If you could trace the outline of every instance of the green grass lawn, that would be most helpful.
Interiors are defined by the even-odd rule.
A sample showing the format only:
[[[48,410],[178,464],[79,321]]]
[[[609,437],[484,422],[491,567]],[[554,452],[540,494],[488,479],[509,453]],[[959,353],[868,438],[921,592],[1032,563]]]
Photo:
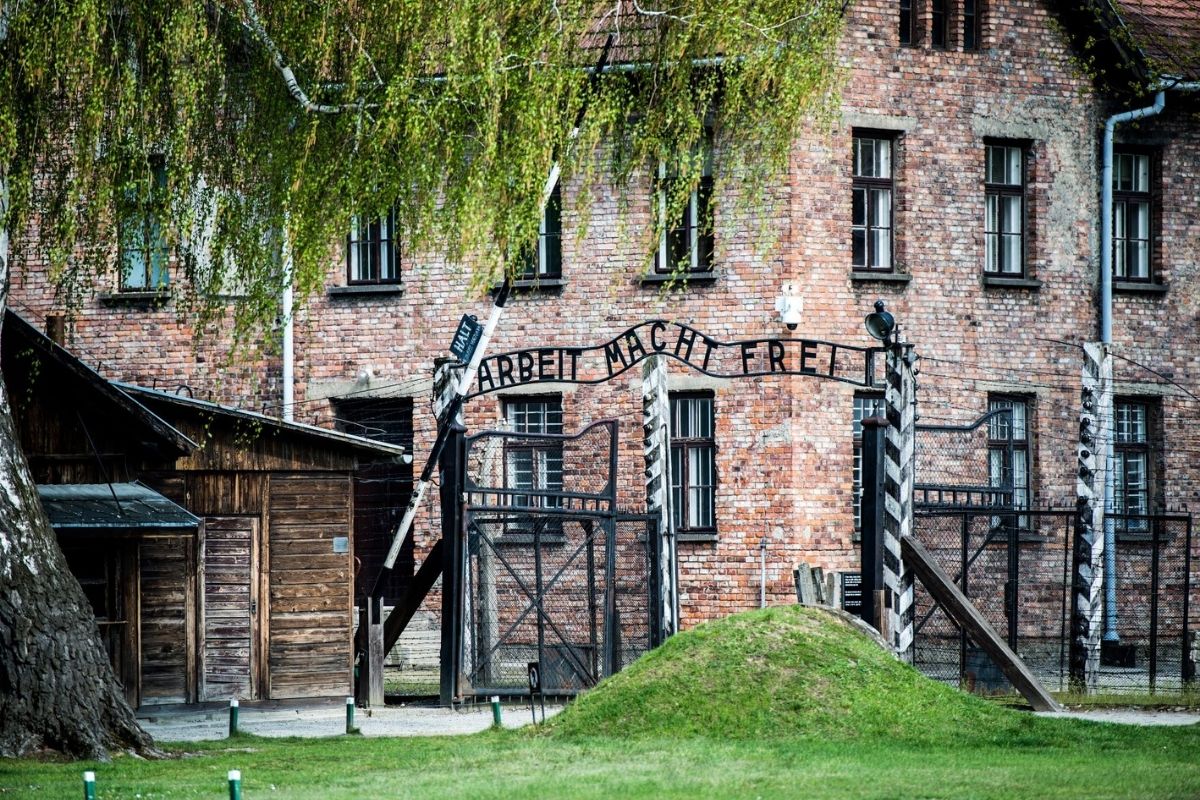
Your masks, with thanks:
[[[120,757],[109,764],[0,761],[0,797],[58,798],[79,797],[83,769],[97,771],[99,798],[218,798],[227,796],[225,779],[228,769],[241,769],[245,797],[326,798],[954,798],[1194,798],[1200,795],[1200,732],[1190,729],[1128,729],[1064,721],[1062,744],[973,745],[932,747],[903,743],[777,739],[764,742],[702,738],[641,738],[630,741],[612,738],[533,736],[510,732],[450,738],[275,740],[241,737],[237,741],[184,746],[184,757],[153,762]]]
[[[320,798],[1018,798],[1200,798],[1200,728],[1142,728],[1038,717],[970,696],[929,680],[893,659],[848,625],[811,609],[775,608],[731,617],[679,635],[584,696],[540,730],[500,731],[454,738],[281,740],[245,736],[229,741],[174,746],[172,759],[146,761],[123,756],[106,765],[31,760],[0,761],[0,797],[78,797],[82,770],[96,770],[100,798],[218,798],[226,796],[226,771],[241,769],[245,797]]]

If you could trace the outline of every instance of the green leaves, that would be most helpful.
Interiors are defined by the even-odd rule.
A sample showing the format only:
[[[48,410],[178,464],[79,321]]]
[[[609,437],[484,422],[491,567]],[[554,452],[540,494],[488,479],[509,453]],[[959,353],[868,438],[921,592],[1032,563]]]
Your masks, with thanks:
[[[475,289],[494,281],[512,254],[536,237],[543,185],[553,162],[562,164],[565,202],[583,215],[597,185],[625,197],[629,208],[649,206],[652,174],[659,160],[679,165],[667,219],[674,218],[701,176],[699,151],[706,124],[715,130],[716,194],[736,180],[740,202],[761,203],[770,180],[783,169],[796,126],[827,109],[837,75],[834,50],[841,28],[840,3],[823,0],[725,0],[670,6],[649,2],[478,0],[450,3],[421,0],[297,0],[194,2],[171,0],[77,0],[72,2],[8,4],[8,32],[0,58],[0,157],[15,189],[12,226],[40,220],[35,247],[50,257],[59,284],[76,302],[89,285],[110,279],[114,269],[113,221],[125,175],[157,158],[166,164],[167,189],[162,208],[178,280],[182,309],[209,321],[227,313],[211,299],[212,269],[237,269],[248,293],[235,314],[242,334],[270,327],[283,274],[264,249],[287,224],[299,290],[310,292],[322,286],[354,214],[395,205],[407,254],[436,252],[463,265]],[[589,73],[608,34],[615,35],[614,64],[588,93]],[[307,110],[288,87],[284,66],[311,103],[338,109],[336,114]],[[194,200],[199,185],[234,200],[201,209]],[[649,258],[659,231],[633,234]],[[569,133],[583,104],[589,105],[576,140]],[[199,243],[220,249],[219,258],[193,252]]]

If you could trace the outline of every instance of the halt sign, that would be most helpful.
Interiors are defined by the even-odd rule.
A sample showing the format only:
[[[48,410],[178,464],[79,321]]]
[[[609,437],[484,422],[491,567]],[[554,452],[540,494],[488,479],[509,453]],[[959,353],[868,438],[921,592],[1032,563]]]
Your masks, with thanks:
[[[469,363],[479,343],[483,330],[475,315],[463,315],[454,334],[450,347],[450,352],[464,363]]]

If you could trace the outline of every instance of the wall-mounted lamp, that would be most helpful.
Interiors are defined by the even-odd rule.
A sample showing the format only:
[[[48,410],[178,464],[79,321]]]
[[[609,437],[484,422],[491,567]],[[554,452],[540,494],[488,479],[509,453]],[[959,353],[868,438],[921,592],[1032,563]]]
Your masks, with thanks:
[[[803,302],[794,283],[789,282],[783,284],[780,295],[775,301],[775,309],[780,315],[780,321],[786,326],[789,331],[795,331],[800,323],[803,310]]]
[[[885,301],[877,300],[874,305],[875,311],[865,316],[865,326],[868,333],[874,338],[883,342],[885,346],[890,346],[891,338],[897,327],[894,316],[886,311]]]

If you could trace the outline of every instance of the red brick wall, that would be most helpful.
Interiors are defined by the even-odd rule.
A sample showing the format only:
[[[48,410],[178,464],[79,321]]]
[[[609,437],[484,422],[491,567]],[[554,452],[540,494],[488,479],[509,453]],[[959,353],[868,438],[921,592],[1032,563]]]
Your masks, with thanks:
[[[805,337],[869,345],[861,320],[876,298],[885,299],[921,355],[920,413],[924,421],[966,422],[985,412],[989,391],[1034,397],[1032,470],[1035,504],[1073,504],[1080,356],[1070,344],[1097,339],[1099,124],[1113,111],[1071,67],[1067,48],[1043,2],[988,2],[979,52],[899,46],[893,2],[865,0],[850,7],[841,55],[846,70],[841,119],[830,129],[800,121],[787,179],[773,194],[768,219],[739,217],[728,185],[717,213],[716,282],[669,293],[638,282],[650,206],[636,196],[623,216],[609,187],[598,187],[586,239],[575,238],[579,220],[571,204],[580,186],[564,186],[563,288],[522,294],[510,301],[492,352],[536,345],[595,344],[648,317],[683,321],[720,340],[783,334],[773,304],[784,281],[802,286]],[[713,383],[671,364],[672,384],[682,389],[708,386],[715,391],[719,476],[717,541],[680,544],[681,599],[685,625],[758,604],[758,541],[768,537],[768,600],[781,603],[792,597],[791,568],[800,559],[834,570],[853,568],[857,558],[852,542],[850,386],[802,378],[762,378]],[[404,295],[316,296],[298,316],[296,339],[298,418],[330,425],[329,397],[353,392],[414,394],[417,465],[433,439],[428,400],[433,358],[443,355],[461,313],[488,314],[487,299],[464,297],[465,275],[435,256],[406,254]],[[1162,147],[1162,277],[1166,294],[1119,294],[1114,304],[1116,351],[1192,388],[1198,384],[1196,269],[1200,269],[1200,135],[1171,95],[1166,114],[1120,136]],[[193,347],[190,330],[171,311],[106,306],[93,299],[82,309],[72,343],[108,375],[162,386],[183,383],[250,406],[279,400],[277,359],[227,371],[217,367],[224,344],[218,337]],[[850,279],[850,138],[856,126],[897,132],[895,250],[906,284]],[[1028,141],[1028,273],[1040,287],[988,287],[982,279],[984,137]],[[1200,501],[1194,400],[1126,361],[1116,362],[1121,391],[1159,394],[1166,443],[1161,497],[1172,507]],[[638,369],[605,385],[565,390],[563,400],[567,430],[610,415],[621,419],[621,492],[626,506],[639,511],[643,484]],[[13,297],[36,316],[56,307],[38,264],[17,269]],[[486,396],[471,402],[467,424],[474,431],[498,419],[499,400]],[[433,542],[432,510],[419,516],[418,558]],[[758,254],[755,232],[765,228],[781,245]],[[344,265],[330,265],[330,285],[345,284]]]

